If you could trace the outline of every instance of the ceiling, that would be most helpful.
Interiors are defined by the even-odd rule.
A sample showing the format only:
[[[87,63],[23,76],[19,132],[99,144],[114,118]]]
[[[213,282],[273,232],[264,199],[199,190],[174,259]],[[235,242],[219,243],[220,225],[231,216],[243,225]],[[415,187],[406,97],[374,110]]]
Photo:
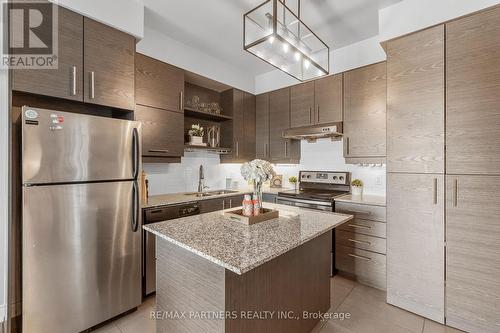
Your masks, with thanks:
[[[145,27],[157,30],[185,44],[202,51],[250,74],[256,75],[273,70],[274,68],[243,50],[242,40],[243,28],[243,14],[260,4],[263,0],[145,0]],[[400,0],[302,0],[302,20],[332,49],[338,48],[378,35],[378,10],[401,1]],[[297,0],[288,0],[286,4],[295,9]]]

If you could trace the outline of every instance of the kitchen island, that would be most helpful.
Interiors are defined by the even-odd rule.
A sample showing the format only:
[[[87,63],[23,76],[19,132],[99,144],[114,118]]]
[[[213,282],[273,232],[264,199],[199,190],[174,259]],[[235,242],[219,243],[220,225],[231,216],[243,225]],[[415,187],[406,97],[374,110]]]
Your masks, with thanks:
[[[321,212],[274,204],[265,204],[265,207],[280,210],[279,218],[249,226],[230,219],[220,211],[147,225],[144,229],[157,235],[157,311],[154,316],[157,321],[157,332],[242,332],[310,332],[320,320],[318,314],[327,312],[330,307],[330,269],[331,263],[332,229],[350,220],[353,216],[326,212]]]

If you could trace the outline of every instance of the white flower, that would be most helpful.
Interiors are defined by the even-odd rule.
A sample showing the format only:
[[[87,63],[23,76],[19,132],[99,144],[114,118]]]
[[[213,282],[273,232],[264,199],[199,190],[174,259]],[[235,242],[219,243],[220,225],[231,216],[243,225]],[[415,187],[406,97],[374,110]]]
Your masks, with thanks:
[[[261,184],[268,180],[270,180],[276,175],[273,169],[272,164],[266,161],[258,159],[253,160],[253,161],[243,164],[241,168],[241,173],[245,180],[249,181],[250,180],[254,181],[255,184]]]

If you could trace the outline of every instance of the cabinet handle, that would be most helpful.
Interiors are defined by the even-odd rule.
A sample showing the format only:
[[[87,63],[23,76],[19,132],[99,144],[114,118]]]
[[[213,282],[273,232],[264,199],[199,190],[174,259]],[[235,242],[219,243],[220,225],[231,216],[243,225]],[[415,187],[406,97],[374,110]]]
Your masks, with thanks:
[[[74,66],[72,67],[72,71],[71,75],[72,77],[71,81],[72,83],[71,90],[71,96],[76,96],[77,90],[76,83],[77,85],[76,78],[77,74],[77,70],[76,66]]]
[[[436,206],[438,202],[438,200],[437,195],[438,197],[437,190],[438,183],[437,182],[437,178],[434,178],[433,185],[433,201]]]
[[[312,107],[310,107],[309,110],[309,122],[311,125],[313,121],[312,118]]]
[[[167,153],[170,151],[167,149],[150,149],[149,152],[154,153]]]
[[[318,104],[317,111],[317,123],[320,123],[320,107]]]
[[[222,208],[224,211],[225,207],[225,199],[222,199]]]
[[[366,226],[355,224],[349,224],[348,226],[352,227],[353,228],[369,229],[371,229],[371,227],[370,226]]]
[[[90,98],[93,99],[95,98],[95,72],[93,71],[91,72],[90,73]]]
[[[233,207],[232,203],[232,199],[229,199],[229,208],[232,208]]]
[[[239,157],[239,143],[240,142],[236,141],[236,157]]]
[[[356,240],[352,239],[348,239],[348,241],[355,243],[366,245],[369,245],[370,247],[371,243],[369,242]]]
[[[350,141],[349,137],[346,137],[346,155],[349,156],[350,154]]]
[[[454,182],[454,207],[457,207],[458,205],[458,179],[455,179]]]
[[[366,257],[353,254],[349,254],[347,255],[354,258],[361,259],[367,261],[371,261],[371,258]]]
[[[286,141],[284,142],[285,146],[285,157],[288,157],[288,141]]]
[[[179,94],[179,107],[180,111],[183,111],[184,107],[184,102],[183,93],[182,89]]]
[[[358,214],[371,215],[371,213],[370,211],[366,211],[350,210],[343,210],[340,212],[339,213],[349,214],[353,215]]]

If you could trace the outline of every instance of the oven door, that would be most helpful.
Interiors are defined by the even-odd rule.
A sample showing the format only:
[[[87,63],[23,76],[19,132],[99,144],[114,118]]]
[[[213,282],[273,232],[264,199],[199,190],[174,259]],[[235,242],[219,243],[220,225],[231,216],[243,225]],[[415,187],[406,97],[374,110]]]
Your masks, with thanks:
[[[278,196],[276,203],[303,208],[333,212],[333,206],[332,202],[320,201],[309,200],[303,199],[299,199],[281,196]]]

